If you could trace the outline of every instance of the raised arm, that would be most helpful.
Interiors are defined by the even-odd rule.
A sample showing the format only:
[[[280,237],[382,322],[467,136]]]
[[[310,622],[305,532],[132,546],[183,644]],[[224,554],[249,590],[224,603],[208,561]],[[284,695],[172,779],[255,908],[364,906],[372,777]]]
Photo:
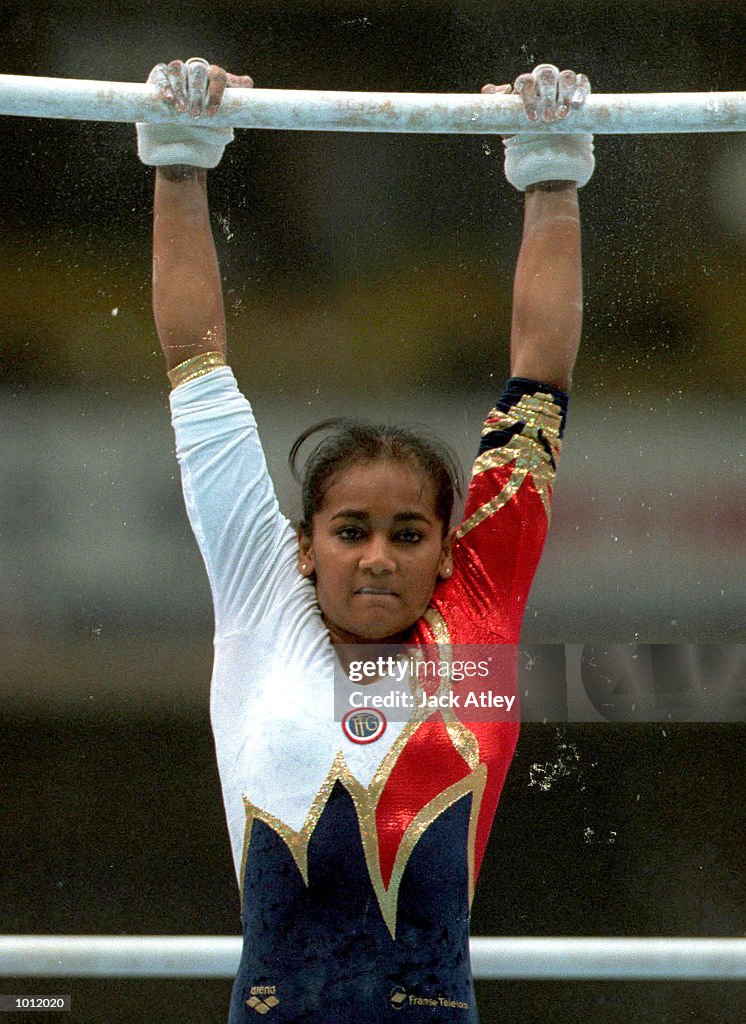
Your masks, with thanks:
[[[233,139],[233,130],[217,128],[206,123],[219,108],[225,87],[250,87],[254,84],[248,76],[234,76],[200,58],[157,65],[148,80],[157,86],[162,101],[183,113],[184,123],[170,125],[137,125],[141,160],[156,167],[153,240],[153,304],[156,326],[168,370],[204,352],[226,353],[226,331],[221,279],[210,221],[206,172],[220,161],[225,145]]]
[[[153,301],[158,334],[171,372],[170,404],[187,514],[205,563],[213,595],[216,636],[233,635],[248,628],[266,608],[267,597],[280,577],[291,587],[303,583],[296,569],[297,545],[293,529],[280,513],[252,411],[225,362],[226,337],[221,282],[209,216],[206,181],[208,170],[216,166],[234,132],[209,124],[210,110],[218,108],[226,85],[251,86],[251,78],[227,75],[222,69],[199,59],[156,66],[148,80],[158,88],[162,101],[180,110],[183,116],[175,124],[138,124],[138,152],[144,163],[156,167],[154,226]]]
[[[506,158],[505,169],[509,181],[526,194],[523,234],[514,280],[511,340],[511,375],[537,380],[568,391],[582,329],[582,285],[580,221],[577,188],[588,181],[594,168],[592,135],[563,135],[517,135],[505,139]],[[582,106],[591,88],[586,77],[570,71],[559,72],[553,65],[540,65],[532,73],[519,76],[513,89],[521,96],[528,120],[549,123],[571,117],[572,110]],[[484,86],[483,92],[509,92],[511,87]]]
[[[526,190],[523,235],[514,279],[511,336],[511,375],[538,380],[568,391],[581,336],[582,320],[582,287],[580,221],[577,187],[574,182],[547,182],[531,186]]]
[[[210,222],[207,189],[207,170],[186,165],[158,167],[156,172],[153,233],[153,307],[157,331],[168,369],[204,352],[218,351],[226,355],[226,327],[220,273]]]

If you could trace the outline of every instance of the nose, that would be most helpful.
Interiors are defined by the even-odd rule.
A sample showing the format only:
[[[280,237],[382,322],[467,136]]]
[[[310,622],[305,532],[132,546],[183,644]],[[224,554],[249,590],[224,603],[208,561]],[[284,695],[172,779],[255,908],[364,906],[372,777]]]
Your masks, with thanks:
[[[368,571],[376,575],[383,575],[393,572],[397,566],[390,543],[386,537],[373,535],[369,539],[360,557],[359,565],[362,570]]]

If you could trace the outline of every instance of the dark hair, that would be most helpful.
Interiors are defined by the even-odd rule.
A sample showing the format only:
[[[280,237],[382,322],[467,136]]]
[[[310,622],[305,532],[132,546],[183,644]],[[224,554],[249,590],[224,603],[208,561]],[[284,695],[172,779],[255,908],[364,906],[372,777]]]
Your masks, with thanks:
[[[388,426],[345,417],[335,417],[320,422],[304,431],[293,444],[288,459],[292,474],[302,487],[302,519],[299,526],[303,533],[310,537],[313,517],[322,508],[326,493],[334,476],[351,465],[387,459],[409,464],[423,471],[434,485],[436,514],[443,524],[444,533],[449,527],[455,498],[463,494],[462,472],[458,458],[449,446],[433,435],[399,426]],[[312,436],[321,431],[329,432],[310,452],[300,474],[296,465],[301,446]]]

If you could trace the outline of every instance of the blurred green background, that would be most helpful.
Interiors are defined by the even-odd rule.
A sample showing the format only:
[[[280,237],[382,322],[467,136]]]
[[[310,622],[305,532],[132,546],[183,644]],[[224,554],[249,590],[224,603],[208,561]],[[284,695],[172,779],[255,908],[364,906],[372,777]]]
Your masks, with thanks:
[[[238,906],[207,715],[212,619],[207,581],[183,511],[168,417],[166,381],[150,310],[151,171],[137,161],[132,126],[0,117],[2,242],[0,249],[0,424],[0,714],[2,718],[0,931],[8,933],[237,933]],[[744,638],[744,413],[746,310],[746,136],[741,134],[596,137],[597,173],[582,193],[587,315],[549,541],[526,616],[525,638],[535,644],[574,642],[742,643]],[[469,462],[481,419],[507,376],[511,278],[521,232],[521,198],[503,179],[500,140],[482,137],[240,132],[209,181],[216,237],[223,270],[232,365],[255,407],[283,508],[294,517],[298,502],[284,462],[293,437],[308,424],[340,411],[431,423]],[[0,32],[3,73],[142,82],[157,61],[200,54],[267,87],[462,92],[511,79],[544,60],[587,72],[596,92],[743,90],[746,13],[730,0],[553,4],[431,0],[281,3],[57,3],[43,7],[5,0]],[[495,825],[474,908],[474,934],[743,934],[743,726],[590,724],[526,726]],[[480,984],[483,1021],[742,1022],[746,1006],[735,984]],[[72,992],[75,1022],[225,1020],[230,983],[1,980],[2,992]],[[531,783],[536,764],[555,765],[555,783],[546,790]]]

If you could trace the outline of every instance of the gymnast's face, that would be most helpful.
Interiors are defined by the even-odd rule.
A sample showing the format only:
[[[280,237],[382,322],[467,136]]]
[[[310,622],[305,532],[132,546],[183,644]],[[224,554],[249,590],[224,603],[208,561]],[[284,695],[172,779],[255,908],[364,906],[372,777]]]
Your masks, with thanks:
[[[434,486],[425,474],[407,463],[387,459],[347,466],[328,486],[322,507],[313,517],[312,536],[300,537],[299,571],[307,577],[315,573],[318,602],[334,643],[398,642],[426,610],[439,575],[450,576],[454,530],[444,534],[443,524],[436,514]]]

